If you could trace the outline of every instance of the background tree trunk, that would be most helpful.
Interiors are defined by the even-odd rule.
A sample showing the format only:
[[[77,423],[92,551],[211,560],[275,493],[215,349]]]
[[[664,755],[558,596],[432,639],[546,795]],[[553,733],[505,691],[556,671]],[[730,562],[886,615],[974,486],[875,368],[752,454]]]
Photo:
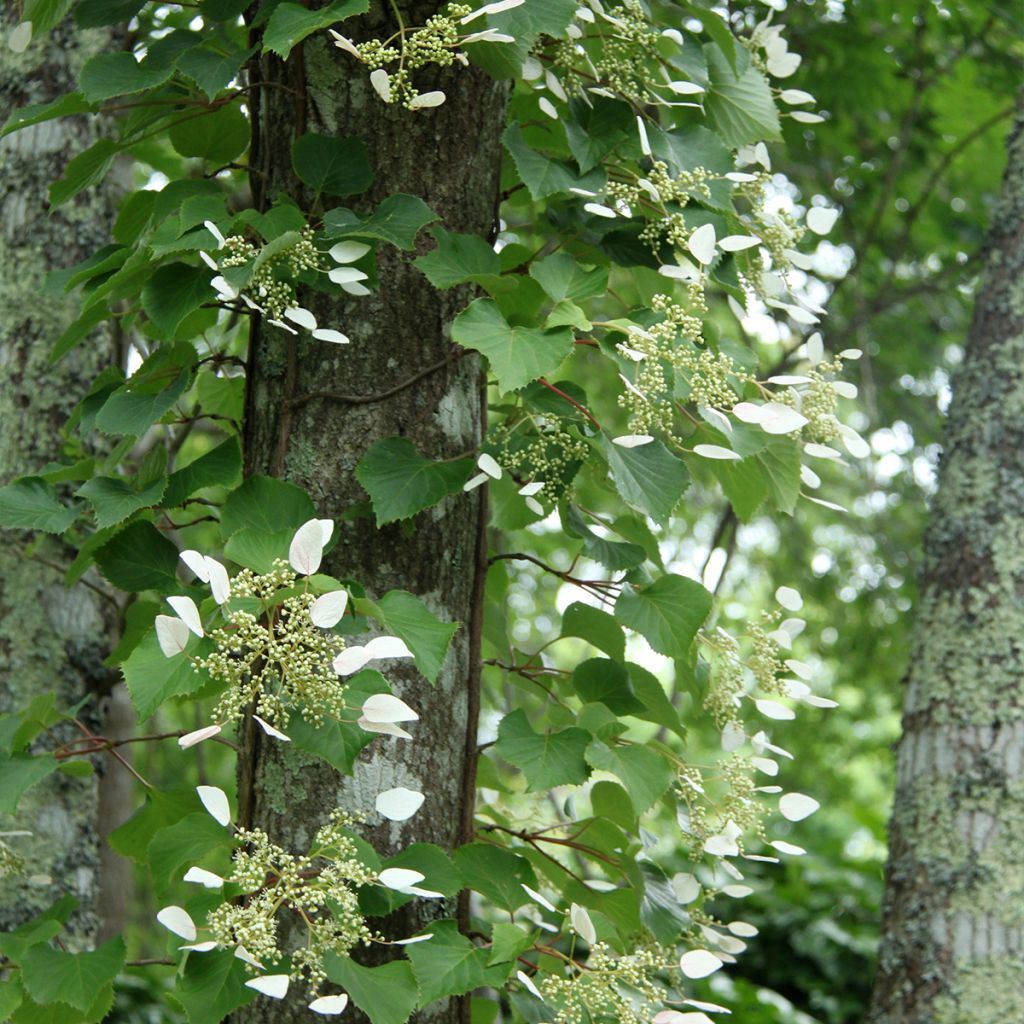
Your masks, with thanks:
[[[461,623],[436,686],[432,687],[406,662],[389,663],[385,671],[396,692],[419,711],[414,742],[380,738],[362,754],[354,778],[344,779],[324,763],[249,731],[240,781],[240,814],[284,846],[303,850],[330,810],[339,805],[371,812],[366,834],[382,854],[392,854],[419,840],[453,848],[472,815],[472,759],[476,730],[475,674],[477,669],[484,508],[480,491],[445,502],[414,521],[376,530],[370,517],[339,524],[339,542],[325,564],[327,572],[362,582],[371,597],[399,588],[419,596],[440,618]],[[429,457],[447,457],[477,448],[482,430],[483,379],[476,356],[461,357],[449,338],[450,322],[471,296],[463,288],[440,294],[411,263],[414,256],[383,244],[378,248],[379,291],[365,298],[306,297],[320,324],[341,329],[352,341],[343,348],[256,324],[252,333],[245,431],[246,472],[283,476],[310,492],[321,516],[333,518],[368,500],[353,472],[368,445],[385,436],[405,436]],[[289,88],[263,87],[254,101],[253,188],[257,206],[265,208],[280,190],[298,195],[289,155],[292,141],[305,131],[363,140],[375,169],[374,185],[354,203],[366,212],[392,192],[418,195],[455,231],[495,237],[506,88],[474,69],[427,70],[421,89],[443,88],[448,100],[436,110],[413,112],[383,104],[372,90],[365,67],[332,46],[326,33],[317,33],[286,62],[264,57],[258,79]],[[420,790],[427,796],[423,811],[406,823],[381,822],[372,809],[376,793],[397,786]],[[319,390],[368,396],[386,391],[445,359],[444,365],[391,397],[359,405],[317,399],[292,409],[288,400]],[[389,924],[397,937],[413,934],[432,917],[454,915],[455,907],[417,899]],[[306,1020],[305,1002],[299,993],[284,1004],[256,1003],[240,1012],[246,1022]],[[396,27],[392,13],[375,2],[368,15],[339,27],[357,39],[388,36]],[[400,2],[406,24],[421,25],[440,5]],[[455,1014],[455,1001],[432,1018]]]
[[[102,119],[88,116],[51,120],[0,139],[0,484],[36,470],[62,456],[62,429],[78,398],[98,372],[117,360],[117,341],[107,324],[53,367],[47,362],[53,344],[76,313],[76,300],[41,294],[44,276],[51,269],[72,265],[107,243],[117,189],[113,180],[83,193],[51,215],[48,208],[47,185],[61,176],[65,163],[99,137]],[[65,589],[60,568],[71,560],[58,541],[46,538],[31,558],[26,555],[27,533],[9,533],[0,547],[0,713],[24,706],[35,696],[54,690],[63,708],[110,686],[117,674],[103,667],[118,614],[116,606],[85,585]],[[27,829],[34,835],[10,840],[11,847],[24,856],[34,881],[27,885],[24,876],[0,880],[0,931],[17,925],[68,892],[80,901],[69,925],[71,938],[87,945],[96,933],[100,883],[96,777],[76,778],[55,774],[23,797],[16,818],[0,815],[0,830]],[[49,101],[73,89],[82,62],[111,44],[110,32],[73,30],[69,20],[19,55],[6,48],[0,66],[0,121],[21,106]],[[0,22],[0,36],[5,40],[16,19],[16,7],[6,4]],[[71,726],[64,738],[81,735]],[[83,714],[96,715],[95,702]]]
[[[871,1020],[879,1024],[994,1024],[1024,1020],[1024,102],[1011,137],[1002,200],[994,215],[986,267],[961,369],[956,377],[937,494],[931,514],[899,754],[880,960]]]

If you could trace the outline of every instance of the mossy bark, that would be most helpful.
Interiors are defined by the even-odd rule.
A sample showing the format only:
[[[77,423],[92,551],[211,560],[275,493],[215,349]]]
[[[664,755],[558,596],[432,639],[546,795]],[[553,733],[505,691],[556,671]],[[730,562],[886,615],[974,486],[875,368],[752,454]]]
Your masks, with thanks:
[[[411,742],[381,736],[362,754],[354,776],[345,778],[323,763],[250,731],[244,751],[239,793],[242,819],[264,828],[284,847],[304,851],[316,829],[336,805],[369,813],[365,833],[384,856],[419,841],[455,847],[472,822],[472,760],[476,731],[474,684],[478,652],[483,506],[480,492],[449,499],[410,522],[377,530],[367,515],[340,522],[338,543],[325,564],[326,572],[359,581],[373,597],[398,588],[419,596],[440,618],[461,623],[435,687],[404,662],[384,663],[392,687],[420,713]],[[477,449],[483,427],[483,378],[476,356],[462,357],[449,338],[451,320],[471,297],[463,288],[438,293],[412,264],[413,255],[383,244],[378,247],[379,289],[369,297],[336,299],[314,294],[304,298],[322,325],[341,329],[352,341],[344,347],[297,337],[257,322],[252,332],[244,441],[247,472],[282,476],[309,490],[321,516],[336,519],[368,501],[353,472],[370,443],[388,436],[408,437],[428,457],[442,458]],[[370,191],[352,202],[363,213],[396,191],[419,196],[441,217],[448,230],[495,237],[505,88],[473,68],[426,69],[421,89],[443,89],[447,98],[442,107],[417,113],[386,105],[372,92],[366,68],[333,46],[327,33],[313,35],[285,62],[265,57],[256,73],[265,85],[254,99],[253,192],[263,208],[282,190],[308,204],[292,171],[289,152],[292,141],[306,131],[362,140],[370,153],[375,175]],[[400,824],[381,820],[373,810],[375,794],[397,785],[423,791],[427,801],[418,816]],[[456,915],[454,902],[417,900],[384,926],[396,937],[412,935],[432,918]],[[283,1004],[260,1001],[239,1014],[248,1023],[306,1020],[304,993],[298,987]],[[391,8],[374,2],[368,15],[339,26],[356,39],[387,37],[397,28]],[[295,400],[317,391],[370,397],[397,387],[431,366],[437,368],[386,398],[355,403],[318,398],[296,406]],[[421,25],[438,4],[399,2],[406,25]],[[428,1010],[430,1019],[455,1019],[455,1001]],[[360,953],[365,962],[392,955],[385,949]]]
[[[75,117],[41,124],[0,139],[0,485],[62,457],[62,429],[77,399],[98,372],[116,358],[117,342],[104,327],[53,367],[47,359],[55,341],[77,312],[75,300],[41,293],[46,271],[74,264],[107,242],[113,215],[113,185],[95,188],[54,213],[48,210],[47,187],[62,174],[66,161],[96,140],[101,126],[95,118]],[[9,532],[0,545],[0,712],[8,712],[51,690],[64,708],[109,685],[113,676],[101,663],[108,652],[116,609],[86,585],[65,589],[59,567],[70,555],[54,538],[36,546],[27,532]],[[19,924],[68,892],[80,901],[67,932],[71,946],[88,944],[96,934],[99,891],[99,844],[96,832],[97,777],[73,778],[58,774],[27,792],[14,818],[0,815],[0,831],[27,829],[33,835],[9,840],[9,845],[28,862],[28,875],[0,879],[0,931]],[[7,50],[0,64],[0,121],[21,106],[49,101],[73,89],[81,63],[111,42],[107,33],[74,31],[69,21],[19,55]],[[6,39],[17,11],[9,5],[0,19],[0,37]],[[81,735],[72,728],[65,738]]]
[[[938,487],[925,544],[925,562],[899,754],[879,968],[870,1020],[876,1024],[999,1024],[1024,1020],[1024,232],[1024,96],[1010,144],[1002,197],[990,234],[986,267],[961,368],[955,380]]]

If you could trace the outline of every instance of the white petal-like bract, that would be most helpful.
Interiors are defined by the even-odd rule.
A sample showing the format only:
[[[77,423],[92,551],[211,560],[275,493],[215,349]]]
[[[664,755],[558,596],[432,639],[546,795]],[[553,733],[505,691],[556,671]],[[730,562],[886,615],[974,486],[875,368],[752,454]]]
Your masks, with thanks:
[[[574,930],[591,946],[597,941],[596,931],[588,912],[585,908],[573,902],[570,909],[570,921]]]
[[[780,586],[775,593],[776,599],[782,607],[789,611],[799,611],[803,605],[803,601],[801,595],[794,588],[786,586]]]
[[[179,557],[201,582],[209,583],[209,570],[206,556],[195,550],[191,549],[187,549],[180,552]]]
[[[680,969],[687,978],[696,979],[706,977],[720,969],[724,962],[715,954],[707,950],[690,950],[681,956],[680,963]]]
[[[159,645],[165,657],[173,657],[185,651],[190,634],[190,630],[187,624],[181,619],[174,616],[158,615],[155,620],[155,629]]]
[[[355,241],[343,241],[336,244],[329,250],[328,254],[336,263],[345,264],[354,262],[366,255],[370,250],[370,245]]]
[[[816,234],[825,235],[829,233],[838,219],[839,211],[834,208],[818,206],[809,208],[806,217],[807,226]]]
[[[614,444],[620,447],[631,449],[649,444],[655,440],[653,436],[647,435],[623,435],[612,439]]]
[[[347,606],[348,594],[344,589],[323,594],[316,599],[310,609],[310,617],[314,625],[323,628],[331,628],[337,624],[343,616]]]
[[[307,309],[300,307],[289,307],[284,310],[284,316],[293,322],[306,329],[313,332],[317,327],[317,322],[315,316]]]
[[[406,868],[392,868],[383,869],[378,876],[378,881],[386,887],[398,891],[416,885],[426,877],[420,872]]]
[[[178,744],[181,749],[186,749],[199,743],[220,733],[222,728],[219,724],[214,724],[188,733],[182,736],[178,740]]]
[[[373,722],[384,723],[393,723],[419,720],[418,714],[404,702],[393,695],[380,693],[371,696],[364,702],[361,709],[363,717]]]
[[[204,807],[220,825],[226,826],[230,823],[231,817],[230,806],[225,792],[217,787],[204,785],[196,787],[196,791]]]
[[[732,460],[737,461],[743,458],[737,453],[721,446],[710,444],[698,444],[693,449],[694,453],[706,458],[720,460]]]
[[[184,881],[203,885],[206,888],[220,888],[224,883],[224,879],[220,876],[214,873],[199,867],[194,866],[189,868],[183,878]]]
[[[217,604],[222,604],[227,601],[230,596],[230,579],[226,569],[219,561],[207,555],[205,560],[212,596]]]
[[[195,940],[197,933],[195,924],[189,914],[182,907],[171,905],[161,909],[156,916],[159,923],[174,934],[185,939],[190,942]]]
[[[370,73],[369,79],[372,87],[384,102],[390,102],[392,94],[391,91],[390,78],[386,70],[379,68]]]
[[[693,231],[687,243],[687,249],[701,264],[708,265],[714,260],[716,248],[716,236],[714,226],[709,223],[697,228]]]
[[[313,1000],[307,1007],[315,1013],[326,1016],[331,1015],[337,1015],[341,1014],[348,1004],[348,995],[343,993],[341,994],[323,996]]]
[[[289,548],[289,562],[298,574],[307,576],[316,573],[320,566],[324,547],[323,532],[320,520],[312,519],[303,524],[295,533]]]
[[[413,816],[420,808],[426,799],[422,793],[403,787],[397,787],[381,793],[376,797],[375,806],[377,812],[387,819],[394,821],[404,821]]]
[[[253,714],[253,718],[260,726],[267,735],[284,742],[290,742],[291,738],[257,715]]]
[[[204,630],[199,612],[192,598],[185,596],[172,596],[167,598],[168,603],[179,617],[186,625],[191,632],[200,637],[204,637]]]
[[[288,992],[290,976],[286,974],[277,974],[258,977],[245,982],[246,986],[274,999],[283,999]]]
[[[779,811],[788,820],[796,822],[802,820],[815,812],[820,806],[819,802],[813,798],[804,794],[794,792],[785,794],[779,801]]]

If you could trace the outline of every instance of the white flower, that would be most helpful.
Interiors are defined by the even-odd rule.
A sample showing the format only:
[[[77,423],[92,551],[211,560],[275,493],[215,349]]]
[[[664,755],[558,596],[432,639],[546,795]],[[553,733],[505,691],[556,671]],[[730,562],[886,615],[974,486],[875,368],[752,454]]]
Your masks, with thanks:
[[[795,822],[803,819],[814,813],[820,806],[819,802],[813,798],[800,793],[786,793],[779,801],[779,811],[787,820]]]
[[[693,449],[694,453],[706,458],[721,460],[741,460],[742,456],[731,450],[718,445],[708,444],[698,444]]]
[[[289,561],[294,570],[301,575],[308,576],[316,573],[320,566],[324,547],[329,539],[330,533],[326,536],[322,520],[312,519],[303,524],[295,533],[289,549]]]
[[[317,322],[314,315],[309,310],[299,307],[289,307],[284,310],[284,316],[293,322],[306,329],[313,332],[317,327]]]
[[[194,602],[189,596],[173,596],[166,599],[178,616],[186,625],[190,631],[199,637],[204,637],[204,631],[200,615]]]
[[[343,616],[346,609],[349,594],[344,589],[323,594],[315,600],[309,611],[313,624],[321,628],[331,628],[337,624]]]
[[[464,16],[460,20],[460,24],[467,24],[482,16],[500,13],[521,6],[526,0],[495,0],[497,1],[486,5]]]
[[[184,882],[196,883],[210,889],[219,888],[224,885],[224,880],[221,876],[196,866],[189,868],[183,878]]]
[[[835,208],[820,206],[814,206],[807,211],[806,222],[809,229],[817,234],[822,235],[828,234],[838,219],[839,211]]]
[[[651,443],[655,440],[653,436],[647,435],[623,435],[612,439],[612,443],[616,444],[617,446],[629,449],[646,445]]]
[[[353,56],[360,58],[359,51],[351,40],[331,28],[328,33],[333,37],[335,46]]]
[[[329,250],[328,255],[336,262],[340,264],[347,264],[357,261],[369,252],[371,247],[366,244],[354,241],[343,241],[336,244]]]

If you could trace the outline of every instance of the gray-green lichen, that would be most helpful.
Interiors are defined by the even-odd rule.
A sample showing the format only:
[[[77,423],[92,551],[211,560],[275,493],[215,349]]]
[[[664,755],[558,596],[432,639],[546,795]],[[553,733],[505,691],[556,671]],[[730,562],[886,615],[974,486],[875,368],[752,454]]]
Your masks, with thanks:
[[[1024,1020],[1024,718],[1024,370],[1024,108],[1011,138],[1002,199],[993,223],[986,267],[963,364],[956,378],[937,495],[931,514],[897,770],[897,791],[892,821],[882,943],[871,1020],[875,1024],[996,1024]]]
[[[76,313],[73,299],[41,294],[47,271],[73,264],[106,243],[113,212],[112,189],[97,188],[50,215],[46,188],[61,175],[66,161],[94,141],[100,126],[94,118],[69,118],[29,128],[0,140],[0,436],[0,483],[31,472],[62,456],[61,428],[87,383],[117,355],[113,337],[101,328],[75,353],[52,367],[48,358],[53,343]],[[19,532],[7,536],[0,548],[0,712],[12,711],[40,693],[55,691],[62,706],[69,706],[108,680],[102,661],[107,654],[114,609],[86,587],[65,590],[60,572],[44,563],[67,563],[69,554],[52,538],[29,550],[30,534]],[[69,944],[87,944],[95,933],[99,859],[95,827],[97,779],[54,775],[23,797],[16,816],[0,816],[0,831],[27,830],[32,833],[9,841],[29,865],[29,876],[0,879],[0,929],[19,924],[68,892],[81,904],[69,925]],[[111,41],[104,32],[74,32],[67,23],[17,56],[8,51],[0,67],[0,105],[7,111],[52,99],[72,89],[80,65]],[[4,10],[0,32],[5,39],[14,8]],[[67,740],[78,733],[73,728],[58,735]]]

